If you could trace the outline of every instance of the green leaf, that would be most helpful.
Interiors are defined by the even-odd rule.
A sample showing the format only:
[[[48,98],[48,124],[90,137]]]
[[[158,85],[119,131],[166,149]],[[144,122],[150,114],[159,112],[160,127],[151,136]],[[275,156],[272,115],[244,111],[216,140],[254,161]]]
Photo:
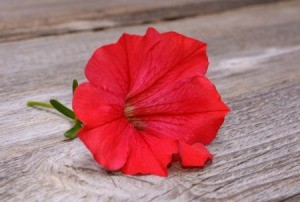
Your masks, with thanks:
[[[64,115],[70,118],[75,120],[76,119],[75,115],[73,111],[62,104],[58,101],[54,99],[51,99],[50,102],[53,107],[58,111]]]
[[[64,136],[65,134],[65,138],[66,137],[70,139],[73,139],[77,137],[77,134],[79,130],[80,130],[82,126],[80,121],[76,119],[74,126],[72,128],[65,132]]]
[[[75,90],[78,86],[78,82],[75,78],[73,81],[73,87],[72,85],[73,89],[73,93],[74,95]]]

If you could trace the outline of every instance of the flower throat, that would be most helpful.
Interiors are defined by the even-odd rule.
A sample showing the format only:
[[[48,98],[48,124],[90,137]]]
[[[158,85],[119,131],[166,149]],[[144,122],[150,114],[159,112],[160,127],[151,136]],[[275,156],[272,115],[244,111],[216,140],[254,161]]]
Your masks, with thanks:
[[[134,107],[130,105],[127,105],[126,103],[124,110],[124,115],[126,119],[130,122],[135,129],[140,130],[144,130],[146,126],[146,124],[144,122],[140,121],[138,117],[134,116],[133,110],[134,112]]]

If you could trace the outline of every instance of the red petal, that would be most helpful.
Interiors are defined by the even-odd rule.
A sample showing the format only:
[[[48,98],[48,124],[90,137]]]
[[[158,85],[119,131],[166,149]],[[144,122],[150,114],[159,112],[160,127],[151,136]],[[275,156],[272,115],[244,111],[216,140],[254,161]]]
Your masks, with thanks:
[[[177,141],[169,139],[165,139],[159,138],[153,135],[142,132],[138,132],[140,133],[131,138],[131,149],[129,157],[125,165],[122,170],[123,173],[132,175],[137,174],[153,174],[161,176],[167,176],[167,165],[171,162],[172,158],[172,154],[177,153],[178,151]]]
[[[128,156],[129,150],[129,138],[137,133],[134,128],[131,127],[126,119],[121,119],[90,130],[85,127],[82,128],[78,134],[79,137],[86,146],[91,152],[98,163],[104,167],[109,170],[117,170],[123,167],[125,163]]]
[[[85,73],[88,80],[94,85],[106,91],[113,93],[122,97],[125,99],[126,93],[127,95],[129,85],[128,74],[128,70],[127,53],[122,41],[117,43],[103,46],[96,50],[93,55],[88,62],[86,66]]]
[[[213,159],[213,157],[211,153],[201,144],[199,143],[192,145],[192,146],[182,142],[180,144],[180,151],[181,161],[183,166],[191,167],[195,167],[204,166],[206,162]]]
[[[159,115],[159,114],[166,115],[186,115],[192,113],[199,113],[215,111],[228,111],[228,107],[222,102],[220,97],[214,85],[205,77],[194,76],[193,78],[188,79],[169,85],[162,89],[153,89],[136,97],[134,100],[128,101],[127,100],[127,104],[135,107],[133,113],[137,116],[152,115],[150,114]]]
[[[139,98],[130,103],[134,108],[131,113],[138,117],[141,121],[146,123],[147,129],[156,133],[159,132],[164,135],[189,143],[200,142],[204,144],[207,144],[213,140],[217,132],[224,120],[225,116],[229,110],[227,106],[222,102],[213,84],[206,77],[196,77],[185,82],[170,85],[163,89],[155,89],[147,94],[140,95]]]
[[[83,83],[78,86],[75,91],[72,105],[77,118],[90,128],[104,124],[123,117],[124,111],[124,99],[102,89],[96,87],[89,83]]]
[[[206,54],[206,44],[191,38],[189,38],[174,32],[170,32],[159,34],[154,28],[149,28],[146,34],[138,44],[128,52],[129,57],[130,75],[130,91],[128,97],[133,99],[134,96],[158,84],[162,89],[162,85],[165,86],[179,79],[189,76],[193,76],[197,74],[204,75],[208,65],[208,60]],[[131,41],[135,41],[133,37]]]
[[[189,144],[193,144],[199,142],[203,144],[209,144],[215,137],[218,131],[224,120],[224,116],[225,116],[227,112],[211,112],[207,113],[203,113],[186,115],[174,115],[170,116],[154,115],[141,118],[141,119],[146,125],[146,131],[148,132],[159,133],[166,137],[173,138],[185,142]]]

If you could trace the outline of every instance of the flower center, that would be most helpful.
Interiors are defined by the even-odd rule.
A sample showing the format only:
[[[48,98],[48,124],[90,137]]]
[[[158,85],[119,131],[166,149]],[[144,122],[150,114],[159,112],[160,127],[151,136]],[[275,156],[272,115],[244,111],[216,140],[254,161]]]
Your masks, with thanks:
[[[138,118],[134,116],[133,111],[134,111],[134,107],[130,105],[127,105],[126,103],[124,110],[124,115],[127,120],[132,124],[132,126],[138,130],[144,130],[146,126],[146,124],[138,119]]]

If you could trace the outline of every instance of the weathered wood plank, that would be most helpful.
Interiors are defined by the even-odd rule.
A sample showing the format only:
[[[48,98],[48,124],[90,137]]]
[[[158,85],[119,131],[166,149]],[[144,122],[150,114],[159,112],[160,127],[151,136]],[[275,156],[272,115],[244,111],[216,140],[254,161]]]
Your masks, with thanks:
[[[28,0],[24,1],[12,0],[2,0],[0,3],[0,42],[10,41],[37,37],[87,31],[99,30],[119,26],[139,24],[168,20],[223,11],[250,5],[265,3],[276,2],[281,0],[242,0],[244,1],[230,0],[225,1],[221,0],[169,0],[165,1],[157,0],[147,1],[149,0],[129,0],[125,1],[119,0],[115,1],[97,0],[87,0],[83,1],[77,0],[61,0],[63,1],[47,0],[42,1],[36,0]]]
[[[214,162],[203,169],[183,169],[176,163],[171,166],[168,179],[154,176],[125,176],[119,173],[108,173],[96,164],[92,157],[79,140],[64,141],[63,133],[71,124],[55,113],[49,113],[28,108],[25,104],[27,100],[47,100],[54,96],[68,104],[71,97],[71,82],[73,78],[84,79],[83,72],[84,64],[95,48],[102,44],[115,41],[122,32],[145,33],[146,26],[135,26],[124,28],[117,28],[100,32],[76,34],[0,44],[0,135],[1,139],[0,156],[0,198],[5,201],[10,200],[86,200],[132,200],[149,201],[174,200],[178,201],[199,200],[203,201],[228,200],[238,201],[297,200],[300,192],[300,115],[299,111],[300,103],[300,34],[300,18],[299,14],[300,0],[241,9],[237,11],[153,24],[160,31],[175,30],[208,42],[211,64],[208,75],[213,80],[232,110],[218,136],[209,148],[215,156]]]

